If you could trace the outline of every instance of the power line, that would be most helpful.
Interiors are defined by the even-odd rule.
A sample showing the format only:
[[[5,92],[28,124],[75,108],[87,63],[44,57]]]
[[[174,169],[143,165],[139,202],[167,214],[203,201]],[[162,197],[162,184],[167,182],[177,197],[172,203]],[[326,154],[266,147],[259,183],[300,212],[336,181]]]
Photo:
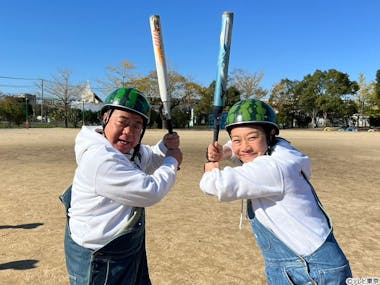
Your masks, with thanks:
[[[5,88],[10,88],[14,89],[21,88],[19,89],[36,88],[43,88],[43,82],[49,83],[52,84],[56,83],[56,81],[49,80],[41,78],[18,77],[12,76],[0,76],[0,79],[17,80],[37,81],[41,81],[42,86],[21,85],[11,84],[0,84],[0,87]],[[101,93],[105,93],[108,89],[104,87],[93,87],[92,85],[91,90],[101,92]],[[75,85],[69,84],[68,86],[71,88],[75,88],[81,85],[79,84]]]
[[[0,78],[7,79],[22,80],[34,80],[32,81],[39,80],[44,80],[46,79],[38,78],[32,78],[16,77],[4,76],[0,76]]]
[[[36,86],[28,85],[14,85],[4,84],[0,84],[0,87],[4,87],[17,88],[31,88]]]

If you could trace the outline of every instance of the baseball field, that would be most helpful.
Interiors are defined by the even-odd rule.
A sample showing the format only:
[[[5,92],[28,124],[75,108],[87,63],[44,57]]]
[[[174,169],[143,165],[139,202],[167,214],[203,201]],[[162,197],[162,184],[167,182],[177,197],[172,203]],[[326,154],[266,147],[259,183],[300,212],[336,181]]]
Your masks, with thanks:
[[[212,139],[212,131],[177,130],[180,136],[184,159],[175,187],[160,203],[147,209],[147,250],[152,284],[265,284],[264,263],[247,220],[243,222],[243,227],[239,231],[240,202],[220,203],[213,197],[207,196],[200,191],[199,184],[205,160],[205,149]],[[74,141],[79,129],[30,129],[0,129],[0,170],[1,176],[0,199],[0,283],[21,285],[25,284],[52,285],[68,284],[63,247],[65,219],[64,209],[58,198],[71,183],[75,169]],[[310,157],[312,162],[312,182],[324,206],[332,218],[336,238],[349,259],[354,277],[380,277],[380,132],[349,132],[302,130],[282,130],[281,135]],[[164,130],[147,130],[143,143],[152,144],[163,136]],[[221,131],[220,142],[225,142],[227,138],[225,131]]]

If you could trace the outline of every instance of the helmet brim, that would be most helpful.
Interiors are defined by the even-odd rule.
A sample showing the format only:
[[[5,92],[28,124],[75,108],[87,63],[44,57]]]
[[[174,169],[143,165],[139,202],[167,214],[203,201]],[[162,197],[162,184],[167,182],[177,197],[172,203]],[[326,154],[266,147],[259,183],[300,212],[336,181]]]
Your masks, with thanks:
[[[131,112],[135,114],[139,115],[147,122],[145,123],[149,123],[150,119],[150,118],[143,113],[137,111],[137,110],[127,107],[114,104],[106,104],[101,110],[101,115],[102,115],[106,112],[111,109],[115,109],[123,111]]]
[[[240,122],[232,123],[225,127],[228,133],[230,134],[231,131],[234,127],[252,125],[258,125],[262,126],[267,125],[272,126],[275,130],[275,135],[278,135],[279,133],[279,128],[277,124],[271,122],[265,121],[244,121]]]

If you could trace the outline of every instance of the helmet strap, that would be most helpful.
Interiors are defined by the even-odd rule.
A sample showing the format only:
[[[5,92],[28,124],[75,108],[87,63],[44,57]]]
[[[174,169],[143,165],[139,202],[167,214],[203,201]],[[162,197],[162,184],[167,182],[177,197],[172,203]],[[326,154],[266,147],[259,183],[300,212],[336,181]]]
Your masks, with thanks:
[[[103,118],[102,123],[103,132],[105,133],[104,130],[105,132],[105,128],[109,122],[110,119],[115,109],[111,108],[113,109],[108,110],[105,114],[106,114],[106,119]]]
[[[147,124],[145,120],[144,121],[144,126],[140,137],[139,142],[134,148],[133,154],[131,158],[131,161],[134,161],[136,156],[137,157],[140,159],[140,147],[142,139],[145,133]]]
[[[268,155],[271,155],[273,150],[273,147],[276,143],[276,138],[274,133],[274,129],[272,128],[270,128],[264,127],[264,130],[267,142],[268,147],[266,151],[267,156]]]

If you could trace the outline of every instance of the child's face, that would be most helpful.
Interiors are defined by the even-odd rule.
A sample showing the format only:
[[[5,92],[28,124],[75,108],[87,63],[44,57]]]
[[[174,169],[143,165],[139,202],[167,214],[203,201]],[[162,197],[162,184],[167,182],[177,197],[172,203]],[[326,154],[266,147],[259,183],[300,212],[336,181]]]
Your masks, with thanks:
[[[263,128],[260,126],[249,125],[251,126],[246,126],[236,127],[231,130],[232,151],[233,151],[236,157],[240,159],[244,163],[251,162],[257,157],[265,154],[267,150],[268,146],[266,137]]]

